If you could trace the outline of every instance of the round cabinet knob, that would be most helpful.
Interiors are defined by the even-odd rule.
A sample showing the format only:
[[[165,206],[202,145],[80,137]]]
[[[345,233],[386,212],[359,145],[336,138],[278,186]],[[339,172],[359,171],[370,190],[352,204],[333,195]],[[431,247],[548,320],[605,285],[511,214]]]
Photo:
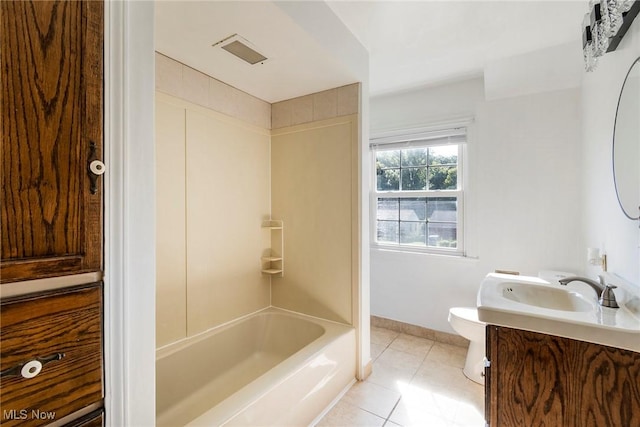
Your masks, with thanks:
[[[41,362],[37,360],[33,360],[28,362],[22,367],[21,372],[22,377],[28,379],[32,378],[38,375],[41,371],[43,366]]]
[[[89,168],[92,173],[99,176],[105,173],[106,167],[104,163],[102,161],[98,160],[94,160],[89,164]]]

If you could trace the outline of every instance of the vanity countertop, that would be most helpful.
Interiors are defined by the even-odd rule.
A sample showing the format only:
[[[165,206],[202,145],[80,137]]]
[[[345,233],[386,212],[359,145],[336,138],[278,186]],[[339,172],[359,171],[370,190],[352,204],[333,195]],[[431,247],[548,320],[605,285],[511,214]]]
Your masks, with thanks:
[[[537,277],[489,273],[482,282],[478,295],[478,318],[485,323],[548,334],[640,352],[640,316],[636,305],[638,298],[629,296],[621,287],[615,290],[620,307],[616,309],[603,307],[598,304],[598,296],[592,288],[579,282],[573,282],[565,286],[550,283]]]

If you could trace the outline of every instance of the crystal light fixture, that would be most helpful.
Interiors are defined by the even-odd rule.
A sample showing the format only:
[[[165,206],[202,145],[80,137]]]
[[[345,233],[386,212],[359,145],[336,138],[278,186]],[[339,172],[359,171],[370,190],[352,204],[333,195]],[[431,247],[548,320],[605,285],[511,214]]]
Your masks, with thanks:
[[[606,32],[609,37],[613,37],[617,34],[621,27],[623,22],[623,14],[622,7],[625,2],[621,0],[600,0],[601,6],[606,23]]]
[[[590,23],[590,13],[585,13],[583,21],[583,33],[582,37],[583,43],[583,53],[585,64],[585,68],[587,72],[591,72],[596,68],[597,64],[597,56],[595,55],[594,42],[592,37],[592,33]]]
[[[593,55],[596,57],[602,56],[606,52],[609,45],[608,29],[606,25],[606,19],[603,19],[601,12],[601,4],[598,0],[594,1],[592,0],[593,5],[592,5],[589,22],[589,27],[591,31],[592,41],[593,46],[592,47]]]
[[[583,33],[582,37],[583,41],[583,55],[585,63],[585,68],[587,72],[593,71],[597,67],[598,58],[608,52],[615,50],[629,27],[631,23],[640,10],[640,0],[590,0],[589,5],[589,12],[584,15],[582,26]]]

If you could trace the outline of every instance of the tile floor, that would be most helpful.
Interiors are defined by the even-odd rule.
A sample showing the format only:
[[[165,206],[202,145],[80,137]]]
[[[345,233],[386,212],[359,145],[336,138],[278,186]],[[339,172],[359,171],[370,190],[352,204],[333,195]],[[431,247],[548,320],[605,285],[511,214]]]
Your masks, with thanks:
[[[381,328],[371,327],[371,352],[373,360],[373,372],[366,381],[356,383],[316,426],[387,426],[462,427],[484,427],[484,395],[483,387],[467,379],[462,372],[466,355],[465,348],[404,334]]]

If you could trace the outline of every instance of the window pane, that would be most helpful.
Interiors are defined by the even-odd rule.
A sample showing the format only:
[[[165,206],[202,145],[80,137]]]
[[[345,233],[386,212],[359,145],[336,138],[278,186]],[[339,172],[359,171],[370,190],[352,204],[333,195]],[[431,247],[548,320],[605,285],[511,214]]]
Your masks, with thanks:
[[[377,220],[390,220],[399,221],[399,202],[397,198],[379,198],[377,201]]]
[[[399,190],[399,181],[400,169],[377,169],[377,191],[395,191]]]
[[[407,221],[426,221],[426,198],[404,198],[400,200],[400,220]]]
[[[383,243],[398,243],[398,238],[399,230],[398,232],[399,224],[397,221],[383,221],[377,220],[377,241]]]
[[[427,164],[427,148],[416,148],[412,149],[403,149],[401,155],[402,160],[401,165],[402,167],[411,166],[423,166]]]
[[[400,221],[400,243],[405,244],[421,246],[425,246],[426,240],[426,223],[422,222],[406,222]]]
[[[457,165],[458,161],[458,145],[449,145],[447,146],[441,146],[429,147],[428,151],[429,165]]]
[[[429,221],[440,222],[457,222],[457,201],[455,197],[443,197],[439,198],[427,198],[427,217]]]
[[[429,190],[453,190],[457,189],[457,166],[438,166],[429,168]]]
[[[400,150],[390,150],[388,151],[378,151],[376,154],[376,163],[377,167],[381,168],[400,167]]]
[[[438,247],[457,248],[457,199],[454,197],[446,198],[431,198],[427,199],[428,231],[428,246]]]
[[[453,248],[457,248],[457,227],[456,223],[436,223],[428,222],[428,246],[442,247]]]
[[[426,167],[422,167],[420,168],[413,168],[401,169],[402,190],[426,190]]]

